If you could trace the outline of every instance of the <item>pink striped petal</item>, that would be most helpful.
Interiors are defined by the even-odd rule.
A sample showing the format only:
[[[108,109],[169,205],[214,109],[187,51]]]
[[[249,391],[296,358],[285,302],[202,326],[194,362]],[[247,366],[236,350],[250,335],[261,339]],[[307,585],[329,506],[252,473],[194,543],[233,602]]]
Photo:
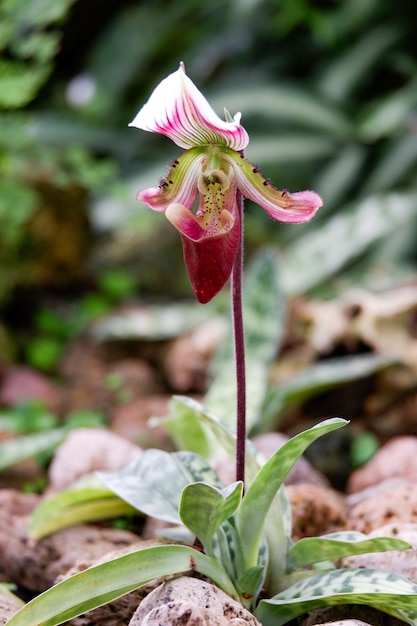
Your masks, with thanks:
[[[240,123],[241,114],[237,112],[232,121],[223,121],[215,113],[206,99],[186,74],[184,64],[181,62],[179,69],[161,81],[154,90],[149,99],[129,125],[147,131],[166,135],[179,146],[186,149],[198,146],[213,144],[226,146],[237,151],[243,150],[249,142],[248,134]]]

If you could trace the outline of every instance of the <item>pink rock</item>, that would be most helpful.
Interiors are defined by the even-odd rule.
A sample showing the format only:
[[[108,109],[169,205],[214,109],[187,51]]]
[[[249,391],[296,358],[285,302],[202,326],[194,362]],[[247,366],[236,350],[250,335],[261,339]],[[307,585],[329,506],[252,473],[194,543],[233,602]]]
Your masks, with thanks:
[[[348,528],[366,533],[369,533],[389,523],[410,523],[417,524],[417,486],[406,482],[405,484],[388,489],[362,501],[352,507],[348,514]]]
[[[11,406],[31,401],[40,401],[51,410],[56,410],[59,403],[59,395],[55,386],[47,377],[28,367],[19,365],[10,368],[5,371],[0,389],[0,404]]]
[[[21,494],[12,490],[0,490],[0,575],[9,581],[23,586],[32,591],[40,592],[52,585],[57,577],[64,573],[78,561],[96,559],[113,550],[122,549],[138,541],[138,536],[128,531],[112,528],[104,528],[92,525],[82,524],[63,529],[36,542],[31,541],[27,533],[28,517],[39,501],[39,496]]]
[[[21,606],[18,602],[18,598],[14,599],[13,596],[8,594],[4,591],[0,591],[0,626],[2,626],[18,611]]]
[[[141,448],[111,432],[103,428],[80,428],[69,433],[66,439],[57,450],[49,468],[49,492],[62,490],[73,483],[82,476],[98,470],[114,471],[122,468],[142,452]]]
[[[386,443],[366,465],[352,473],[348,481],[347,488],[347,493],[353,493],[359,491],[388,479],[399,477],[411,482],[417,482],[417,437],[413,436],[401,436],[392,439]]]
[[[173,390],[177,392],[202,392],[206,390],[209,360],[224,337],[226,330],[223,318],[214,318],[201,324],[189,333],[175,340],[169,348],[166,355],[164,365],[167,378]]]
[[[292,537],[295,542],[304,537],[311,537],[346,529],[346,509],[343,495],[332,489],[317,485],[307,484],[287,485],[286,490],[292,513]]]
[[[234,600],[219,588],[209,582],[195,578],[182,576],[164,583],[151,592],[142,602],[130,621],[129,626],[153,626],[181,624],[189,626],[247,626],[261,626],[256,618],[238,602]]]
[[[162,395],[152,395],[121,405],[114,410],[110,423],[111,428],[118,434],[131,441],[136,442],[145,447],[155,447],[165,449],[172,447],[172,442],[165,429],[158,426],[154,427],[148,423],[152,417],[163,417],[169,414],[169,410],[168,405],[172,396]]]

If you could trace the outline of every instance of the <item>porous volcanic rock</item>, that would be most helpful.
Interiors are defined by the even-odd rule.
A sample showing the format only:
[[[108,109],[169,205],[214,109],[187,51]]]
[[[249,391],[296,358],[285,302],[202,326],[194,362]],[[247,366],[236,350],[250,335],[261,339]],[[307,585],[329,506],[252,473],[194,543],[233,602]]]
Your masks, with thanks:
[[[410,523],[417,524],[417,485],[406,483],[401,485],[392,487],[380,493],[361,501],[350,509],[348,513],[348,528],[362,532],[367,534],[389,523]]]
[[[239,603],[234,600],[213,584],[196,578],[183,576],[166,582],[159,586],[144,599],[131,619],[129,626],[157,626],[163,625],[212,626],[260,626],[256,618]]]

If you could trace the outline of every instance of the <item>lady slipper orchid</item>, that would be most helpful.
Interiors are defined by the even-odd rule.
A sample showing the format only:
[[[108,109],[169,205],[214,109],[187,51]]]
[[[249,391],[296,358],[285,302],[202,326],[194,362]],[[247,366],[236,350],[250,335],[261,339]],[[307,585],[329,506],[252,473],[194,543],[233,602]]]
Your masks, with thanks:
[[[140,191],[137,197],[155,211],[164,211],[168,219],[177,229],[181,236],[186,267],[195,295],[199,302],[206,303],[220,291],[230,276],[239,247],[242,224],[239,218],[238,198],[239,193],[258,204],[274,219],[282,222],[299,223],[309,221],[322,204],[321,198],[313,191],[290,193],[286,190],[278,190],[244,157],[243,152],[249,142],[248,134],[240,122],[241,114],[237,113],[233,119],[226,110],[224,122],[218,117],[202,94],[186,74],[182,62],[179,69],[166,78],[157,86],[149,99],[129,125],[144,130],[165,135],[186,151],[172,163],[167,177],[157,187]],[[194,212],[194,205],[198,195],[199,201]]]

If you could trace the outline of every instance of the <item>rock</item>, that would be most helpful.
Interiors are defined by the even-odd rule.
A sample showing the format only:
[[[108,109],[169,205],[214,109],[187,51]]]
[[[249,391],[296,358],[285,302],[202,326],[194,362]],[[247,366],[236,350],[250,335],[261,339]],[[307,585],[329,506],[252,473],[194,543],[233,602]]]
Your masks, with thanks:
[[[346,496],[345,500],[349,510],[361,502],[376,495],[381,494],[391,489],[404,485],[409,483],[406,480],[401,478],[393,478],[385,480],[378,484],[373,485],[362,490],[357,492],[352,493]]]
[[[369,537],[391,537],[403,540],[411,544],[412,548],[405,550],[393,550],[386,552],[381,552],[358,555],[347,557],[342,560],[342,567],[355,568],[369,568],[393,572],[412,580],[417,580],[417,524],[407,523],[395,523],[388,524],[369,533]]]
[[[87,408],[103,412],[107,417],[111,415],[115,408],[129,402],[134,402],[142,397],[161,392],[161,387],[156,374],[148,359],[136,357],[134,350],[129,342],[120,343],[116,345],[110,343],[98,344],[87,336],[71,343],[60,365],[60,375],[65,379],[67,383],[62,395],[62,410],[64,414]]]
[[[0,589],[0,626],[4,626],[4,625],[22,606],[14,596]]]
[[[70,432],[56,452],[49,468],[49,482],[48,493],[59,491],[69,486],[82,476],[98,470],[114,471],[122,468],[139,455],[143,451],[139,447],[119,436],[103,428],[81,428]]]
[[[388,489],[382,493],[366,499],[353,506],[348,513],[348,527],[367,534],[389,523],[417,523],[417,485],[407,483],[405,484]]]
[[[38,401],[45,405],[50,411],[56,411],[59,404],[59,393],[55,385],[44,375],[26,366],[12,366],[5,370],[0,387],[0,404],[7,406],[13,406],[28,402]]]
[[[158,626],[162,625],[171,626],[185,624],[189,626],[254,626],[261,626],[255,617],[240,604],[214,585],[208,582],[196,578],[183,576],[166,582],[159,586],[144,599],[132,617],[129,626]]]
[[[29,489],[34,490],[45,485],[47,481],[46,476],[46,470],[37,463],[35,459],[27,459],[5,469],[0,472],[0,489],[7,489],[27,490]]]
[[[363,605],[336,605],[325,607],[311,611],[305,619],[297,622],[302,626],[314,626],[318,625],[327,626],[356,626],[368,625],[377,626],[404,626],[404,622],[386,613],[369,606]]]
[[[402,478],[410,482],[417,482],[417,437],[413,436],[401,436],[392,439],[382,446],[372,459],[367,464],[353,472],[349,478],[347,485],[347,493],[353,493],[359,491],[388,479],[397,478]]]
[[[205,392],[207,385],[207,374],[209,361],[220,342],[224,337],[227,329],[223,318],[213,318],[199,325],[188,334],[176,339],[169,348],[166,355],[164,365],[167,378],[173,390],[177,392]]]
[[[5,578],[34,592],[40,592],[52,585],[57,577],[67,571],[76,561],[97,558],[114,549],[126,547],[138,541],[138,536],[128,531],[85,525],[79,525],[61,530],[35,543],[29,539],[26,531],[29,514],[40,500],[39,496],[21,494],[12,490],[0,490],[0,574]]]
[[[163,417],[169,414],[169,410],[168,405],[172,396],[164,395],[151,395],[119,406],[114,411],[110,421],[110,426],[116,433],[129,440],[139,444],[146,448],[153,447],[161,449],[172,449],[172,442],[165,429],[158,426],[154,427],[148,423],[152,417]]]
[[[346,529],[347,514],[343,496],[336,491],[332,489],[310,484],[300,484],[296,485],[287,485],[286,490],[292,513],[292,537],[295,542],[304,537],[308,537],[317,536]]]

